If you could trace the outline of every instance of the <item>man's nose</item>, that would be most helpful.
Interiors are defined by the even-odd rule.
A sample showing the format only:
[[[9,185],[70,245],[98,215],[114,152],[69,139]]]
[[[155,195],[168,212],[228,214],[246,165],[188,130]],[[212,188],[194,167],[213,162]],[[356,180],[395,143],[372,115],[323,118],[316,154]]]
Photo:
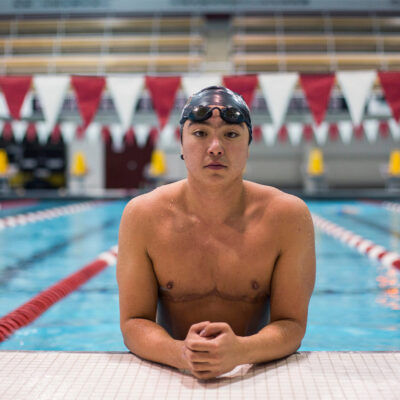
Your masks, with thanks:
[[[222,155],[224,151],[223,147],[218,137],[215,137],[211,139],[211,142],[208,150],[210,154],[217,155]]]

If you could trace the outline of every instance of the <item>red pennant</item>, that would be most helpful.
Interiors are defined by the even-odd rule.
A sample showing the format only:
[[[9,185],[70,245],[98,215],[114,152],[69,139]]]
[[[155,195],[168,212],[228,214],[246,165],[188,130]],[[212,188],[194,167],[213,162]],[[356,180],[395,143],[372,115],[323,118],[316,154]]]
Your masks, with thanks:
[[[400,122],[400,72],[395,72],[389,71],[391,72],[378,72],[380,82],[384,92],[386,101],[390,105],[392,112],[393,116],[397,122]]]
[[[83,139],[85,131],[85,127],[80,125],[76,127],[76,138],[80,140]]]
[[[288,138],[288,132],[286,126],[287,125],[283,125],[278,132],[278,140],[281,142],[286,142]]]
[[[310,109],[317,125],[319,125],[324,119],[328,105],[332,88],[335,80],[335,74],[300,74],[300,82],[306,97]]]
[[[12,126],[10,121],[6,121],[8,122],[5,122],[3,130],[3,135],[2,135],[4,140],[7,141],[11,141],[13,137],[13,131]]]
[[[262,136],[262,131],[261,126],[257,125],[258,126],[254,126],[253,129],[252,133],[253,139],[255,142],[259,142],[261,140]]]
[[[26,133],[26,137],[27,141],[31,142],[35,141],[37,135],[36,128],[35,124],[32,122],[31,121],[28,125]]]
[[[380,121],[379,124],[379,132],[382,138],[388,138],[389,136],[390,130],[389,123],[386,121]]]
[[[157,127],[152,127],[149,133],[149,137],[150,143],[155,144],[157,141],[159,134],[159,129],[158,131]]]
[[[330,140],[333,141],[334,141],[338,140],[339,136],[339,131],[338,127],[336,123],[333,123],[329,125],[329,129],[328,131]]]
[[[258,84],[258,79],[257,75],[235,75],[231,76],[223,76],[223,82],[226,87],[242,96],[249,108],[251,108],[254,98],[255,91]]]
[[[53,129],[51,133],[51,142],[55,144],[59,143],[61,139],[62,135],[61,134],[61,129],[59,124],[56,124]]]
[[[71,83],[75,91],[77,98],[78,107],[82,117],[83,121],[83,129],[85,130],[90,123],[91,123],[98,108],[101,97],[102,92],[104,88],[106,81],[104,77],[80,76],[71,76]]]
[[[104,142],[107,143],[111,142],[111,133],[109,128],[106,124],[105,126],[102,126],[101,132],[101,136]]]
[[[124,138],[125,144],[129,145],[133,145],[135,142],[136,141],[134,132],[133,127],[130,127],[126,133]]]
[[[359,140],[363,139],[364,135],[363,125],[361,124],[362,125],[355,126],[353,129],[354,134],[355,138]]]
[[[20,112],[25,98],[31,86],[32,76],[2,76],[0,79],[0,85],[5,97],[11,116],[15,119],[20,119]]]
[[[146,76],[146,85],[150,93],[154,109],[156,111],[159,121],[160,129],[162,130],[168,121],[170,113],[174,105],[177,91],[179,87],[181,79],[180,77],[152,77]]]
[[[177,141],[180,141],[181,131],[181,130],[180,126],[177,126],[175,130],[175,136]]]
[[[314,136],[314,132],[312,126],[309,124],[305,124],[303,127],[303,136],[305,141],[312,141]]]

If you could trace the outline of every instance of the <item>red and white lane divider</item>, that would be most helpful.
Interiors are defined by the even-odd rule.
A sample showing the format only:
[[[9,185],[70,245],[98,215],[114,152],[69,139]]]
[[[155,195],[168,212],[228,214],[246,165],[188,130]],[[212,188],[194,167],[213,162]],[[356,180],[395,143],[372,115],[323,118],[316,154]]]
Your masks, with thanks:
[[[116,245],[109,250],[101,254],[93,261],[76,272],[61,280],[52,286],[44,290],[27,302],[0,319],[0,343],[8,337],[20,328],[29,324],[35,320],[49,308],[57,302],[72,292],[107,267],[107,266],[116,264],[117,249]]]
[[[367,255],[370,259],[379,260],[384,266],[391,266],[400,269],[400,254],[398,253],[389,251],[382,246],[378,245],[367,239],[335,224],[317,215],[312,214],[314,225],[323,232],[345,243],[351,247],[356,248],[361,253]]]
[[[40,221],[47,219],[51,219],[70,214],[72,214],[84,211],[105,201],[94,201],[90,201],[73,204],[66,206],[57,207],[39,211],[20,214],[3,218],[0,218],[0,230],[7,228],[12,227],[19,225],[23,225]]]

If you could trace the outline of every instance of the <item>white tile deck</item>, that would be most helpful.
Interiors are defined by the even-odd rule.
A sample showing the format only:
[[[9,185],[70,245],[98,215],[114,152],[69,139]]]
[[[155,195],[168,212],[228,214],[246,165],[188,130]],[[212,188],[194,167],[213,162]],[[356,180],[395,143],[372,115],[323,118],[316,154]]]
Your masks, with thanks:
[[[238,399],[372,399],[400,399],[400,352],[305,352],[297,353],[285,359],[257,366],[241,366],[228,376],[205,382],[199,381],[172,368],[141,360],[128,353],[27,352],[17,351],[0,351],[0,400],[37,399],[43,400],[64,399],[118,399],[176,399],[217,399],[221,400]]]

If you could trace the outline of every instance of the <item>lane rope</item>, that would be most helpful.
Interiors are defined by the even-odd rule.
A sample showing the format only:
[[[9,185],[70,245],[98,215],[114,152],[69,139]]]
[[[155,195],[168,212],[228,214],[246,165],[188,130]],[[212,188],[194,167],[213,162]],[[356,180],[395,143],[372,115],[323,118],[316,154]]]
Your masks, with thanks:
[[[107,266],[116,264],[117,246],[113,246],[110,250],[102,253],[93,261],[50,287],[42,291],[30,300],[1,318],[0,319],[0,342],[4,341],[17,330],[31,323],[53,305],[85,283],[107,267]]]
[[[400,270],[400,253],[392,252],[381,246],[374,243],[370,240],[366,239],[359,235],[319,216],[313,213],[312,216],[314,224],[316,227],[325,233],[345,243],[349,246],[357,249],[360,253],[365,255],[372,259],[380,261],[384,265],[394,267]]]
[[[20,225],[24,225],[30,223],[39,222],[37,221],[47,220],[55,218],[69,214],[72,214],[84,211],[94,206],[105,202],[96,200],[94,201],[90,201],[73,204],[66,206],[57,207],[33,212],[30,212],[2,218],[0,218],[0,230]]]

